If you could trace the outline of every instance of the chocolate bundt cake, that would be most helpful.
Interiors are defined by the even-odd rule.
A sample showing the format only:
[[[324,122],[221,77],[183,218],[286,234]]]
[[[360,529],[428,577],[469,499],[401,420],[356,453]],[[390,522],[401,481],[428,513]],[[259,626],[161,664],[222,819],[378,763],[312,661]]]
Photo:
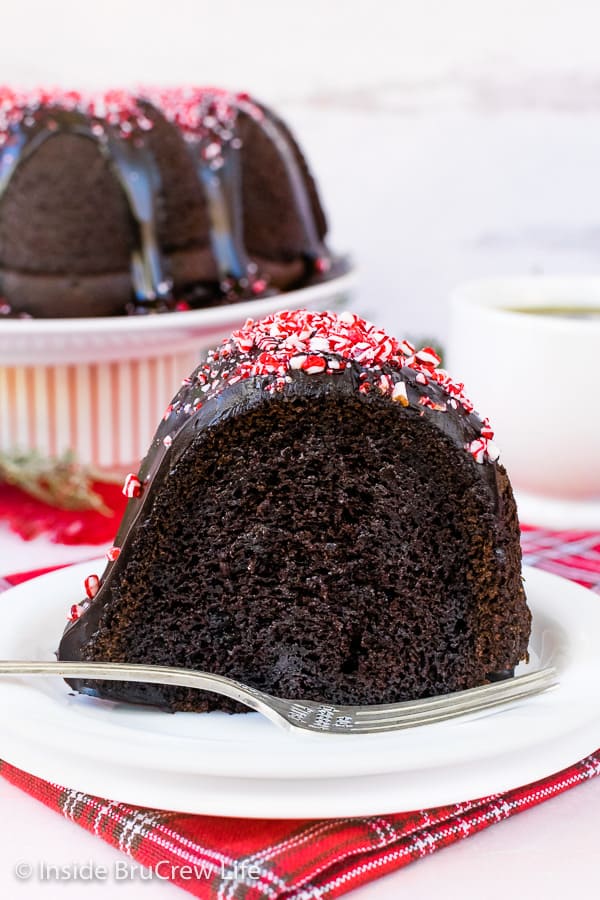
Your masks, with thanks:
[[[215,89],[115,91],[89,97],[72,92],[37,92],[22,94],[0,87],[0,308],[5,314],[44,317],[121,315],[126,312],[164,311],[232,302],[287,289],[331,276],[342,263],[333,264],[324,242],[326,223],[314,183],[301,152],[288,128],[269,109],[246,96]]]
[[[436,352],[398,341],[353,314],[298,312],[276,314],[234,333],[186,380],[168,408],[138,475],[129,475],[124,489],[130,500],[104,575],[86,579],[87,599],[74,607],[59,649],[59,659],[141,662],[191,667],[229,676],[277,695],[351,704],[386,703],[468,688],[508,674],[527,653],[530,619],[521,579],[519,529],[511,485],[493,444],[489,422],[480,419],[458,385],[440,367]],[[230,707],[225,699],[184,689],[78,680],[72,686],[101,697],[196,711]]]

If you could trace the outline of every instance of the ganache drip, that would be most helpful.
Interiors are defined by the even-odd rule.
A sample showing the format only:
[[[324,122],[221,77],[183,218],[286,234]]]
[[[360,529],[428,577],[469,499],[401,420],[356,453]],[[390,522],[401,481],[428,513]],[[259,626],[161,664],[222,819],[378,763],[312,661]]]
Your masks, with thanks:
[[[0,203],[17,168],[28,159],[48,140],[65,133],[72,134],[93,141],[108,162],[126,198],[130,215],[136,226],[136,246],[132,253],[131,272],[134,297],[128,312],[164,312],[173,307],[172,286],[166,275],[156,236],[156,206],[161,184],[160,174],[155,160],[143,138],[138,122],[135,131],[131,121],[134,106],[121,108],[122,118],[116,122],[110,113],[101,117],[105,105],[80,104],[75,94],[65,98],[57,98],[58,105],[30,105],[20,119],[10,122],[0,145]]]
[[[186,142],[207,201],[212,249],[216,264],[222,293],[230,299],[264,294],[268,282],[257,274],[257,266],[250,261],[244,244],[243,227],[242,189],[240,151],[243,144],[236,131],[238,107],[235,97],[227,92],[213,89],[203,92],[148,92],[148,98],[152,104],[164,112],[168,120],[177,125]],[[249,103],[249,113],[258,121],[260,117],[258,108]]]
[[[320,275],[330,268],[329,254],[318,233],[301,172],[288,138],[267,111],[253,102],[246,94],[235,94],[217,89],[143,89],[135,94],[124,91],[110,91],[100,95],[86,96],[77,92],[43,91],[20,93],[0,87],[0,203],[17,168],[47,140],[66,132],[93,140],[108,162],[125,196],[138,236],[131,260],[132,300],[125,311],[130,314],[187,309],[186,301],[176,303],[157,237],[157,206],[161,189],[160,170],[144,134],[153,128],[152,112],[155,108],[180,130],[190,153],[207,202],[211,246],[219,278],[219,290],[224,302],[272,294],[267,278],[250,258],[244,244],[241,164],[238,114],[251,117],[269,138],[278,153],[288,177],[296,212],[304,233],[304,255],[309,270]]]

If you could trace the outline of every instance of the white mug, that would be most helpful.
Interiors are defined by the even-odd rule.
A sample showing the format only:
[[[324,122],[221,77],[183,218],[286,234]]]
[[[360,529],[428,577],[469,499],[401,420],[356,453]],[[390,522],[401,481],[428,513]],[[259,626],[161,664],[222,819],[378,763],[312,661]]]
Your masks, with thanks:
[[[453,378],[465,382],[465,389],[481,415],[488,416],[514,488],[533,494],[579,501],[600,499],[600,316],[587,319],[522,311],[532,308],[573,307],[600,310],[600,277],[564,277],[526,276],[480,280],[460,285],[451,296],[451,324],[445,363]]]

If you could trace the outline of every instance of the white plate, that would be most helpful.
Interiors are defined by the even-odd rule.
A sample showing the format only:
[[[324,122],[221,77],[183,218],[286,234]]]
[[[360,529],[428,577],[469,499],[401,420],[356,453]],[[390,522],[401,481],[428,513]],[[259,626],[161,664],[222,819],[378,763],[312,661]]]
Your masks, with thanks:
[[[222,306],[163,315],[48,319],[8,319],[0,321],[0,358],[3,365],[30,365],[33,358],[40,364],[48,364],[130,357],[148,354],[151,346],[161,350],[168,344],[179,348],[204,349],[226,336],[231,330],[241,326],[248,317],[258,319],[282,309],[313,308],[327,308],[347,301],[356,280],[356,271],[352,269],[344,274],[318,284],[264,298]]]
[[[73,695],[62,680],[15,678],[0,680],[0,753],[6,760],[39,776],[87,792],[136,804],[210,814],[273,817],[312,817],[368,814],[443,804],[505,790],[552,773],[594,751],[600,744],[600,696],[597,690],[600,674],[600,604],[597,597],[575,584],[540,571],[526,569],[527,588],[534,619],[530,665],[553,663],[560,672],[560,685],[554,691],[490,713],[388,735],[354,736],[291,736],[256,714],[239,715],[178,713],[174,715]],[[83,578],[98,566],[88,563],[55,572],[5,592],[0,601],[0,657],[52,659],[71,603],[80,598]]]
[[[536,495],[515,489],[515,496],[517,503],[520,521],[528,524],[550,529],[563,530],[573,529],[590,530],[600,530],[600,497],[593,498],[588,500],[573,500]]]

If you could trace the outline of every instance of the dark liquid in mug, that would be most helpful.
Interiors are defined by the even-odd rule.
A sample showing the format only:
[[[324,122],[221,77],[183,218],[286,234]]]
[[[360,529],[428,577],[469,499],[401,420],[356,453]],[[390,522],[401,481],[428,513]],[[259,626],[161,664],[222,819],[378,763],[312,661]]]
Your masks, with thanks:
[[[564,304],[565,305],[512,307],[506,307],[507,311],[531,315],[540,316],[581,320],[595,320],[600,321],[600,306],[584,306]]]

